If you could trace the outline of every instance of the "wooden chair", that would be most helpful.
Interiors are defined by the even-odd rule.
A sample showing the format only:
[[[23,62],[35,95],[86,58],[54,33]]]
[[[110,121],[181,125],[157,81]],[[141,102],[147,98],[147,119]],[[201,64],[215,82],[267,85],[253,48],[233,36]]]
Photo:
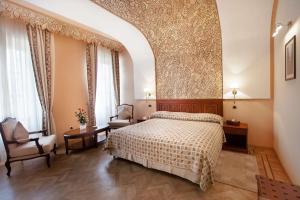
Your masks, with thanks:
[[[50,167],[50,153],[53,152],[56,154],[56,135],[51,135],[47,136],[47,130],[36,131],[34,132],[29,132],[29,134],[38,134],[42,133],[42,136],[35,137],[33,138],[29,137],[26,139],[18,140],[14,139],[14,135],[15,129],[18,123],[17,119],[11,118],[7,118],[0,123],[0,130],[2,138],[5,148],[7,156],[7,161],[6,159],[5,165],[7,169],[7,176],[10,176],[11,170],[10,163],[42,157],[46,157],[46,162],[48,167]]]
[[[122,104],[117,106],[117,115],[113,116],[110,117],[109,125],[111,129],[115,129],[127,126],[131,124],[132,124],[133,118],[133,116],[134,106],[129,104]]]

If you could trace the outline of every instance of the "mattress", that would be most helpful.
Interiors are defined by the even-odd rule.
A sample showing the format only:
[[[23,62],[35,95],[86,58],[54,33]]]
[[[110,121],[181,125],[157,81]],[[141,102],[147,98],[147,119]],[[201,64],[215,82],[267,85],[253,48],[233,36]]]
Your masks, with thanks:
[[[129,160],[141,164],[146,167],[164,171],[187,179],[195,183],[199,184],[200,188],[204,191],[214,182],[214,171],[224,140],[224,133],[222,127],[222,117],[217,115],[209,114],[171,113],[173,112],[157,112],[152,115],[152,119],[112,131],[109,135],[106,146],[111,155]]]

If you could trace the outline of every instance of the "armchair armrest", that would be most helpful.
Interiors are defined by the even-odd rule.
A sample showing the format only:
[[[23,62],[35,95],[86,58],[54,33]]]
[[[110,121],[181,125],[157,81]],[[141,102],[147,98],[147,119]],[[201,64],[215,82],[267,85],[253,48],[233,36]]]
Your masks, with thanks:
[[[111,116],[110,119],[111,122],[112,120],[112,119],[116,117],[117,119],[118,117],[118,115],[114,115],[116,116]]]
[[[25,143],[30,141],[34,141],[37,147],[40,154],[43,154],[44,152],[43,148],[42,147],[39,143],[38,141],[39,139],[37,136],[36,138],[32,138],[20,140],[8,141],[7,140],[7,144],[20,144]]]
[[[16,141],[7,141],[7,144],[18,144],[18,142]]]
[[[37,131],[29,132],[29,134],[33,134],[42,133],[44,137],[45,136],[46,136],[48,131],[46,130],[48,129],[45,129]]]
[[[134,118],[130,117],[128,119],[131,124],[133,120],[133,119]]]
[[[32,140],[28,139],[21,139],[19,140],[7,141],[7,144],[23,144],[28,142]]]
[[[39,153],[39,154],[43,154],[44,152],[43,148],[42,147],[39,143],[38,140],[40,139],[38,137],[36,138],[30,138],[29,141],[34,141],[38,149]]]

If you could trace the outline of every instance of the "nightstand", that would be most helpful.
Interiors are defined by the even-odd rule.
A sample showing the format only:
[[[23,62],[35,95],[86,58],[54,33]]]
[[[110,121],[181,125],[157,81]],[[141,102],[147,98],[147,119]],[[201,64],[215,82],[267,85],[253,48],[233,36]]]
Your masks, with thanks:
[[[225,123],[223,126],[223,131],[224,129],[226,139],[226,143],[223,144],[223,149],[225,150],[229,150],[241,152],[248,153],[248,124],[244,123],[240,123],[240,125],[238,126],[229,125]]]

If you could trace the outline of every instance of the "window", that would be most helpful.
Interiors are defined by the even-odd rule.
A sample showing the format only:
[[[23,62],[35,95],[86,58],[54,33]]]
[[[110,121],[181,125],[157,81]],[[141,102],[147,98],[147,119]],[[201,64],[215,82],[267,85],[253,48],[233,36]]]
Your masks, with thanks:
[[[95,107],[96,123],[98,126],[102,125],[106,125],[109,120],[109,117],[115,115],[115,108],[116,104],[114,88],[113,83],[113,75],[112,58],[111,51],[108,49],[102,47],[98,47],[97,54],[97,62],[98,60],[97,67],[97,76],[96,103]]]
[[[25,25],[17,21],[1,17],[0,20],[0,90],[0,121],[7,117],[16,117],[29,131],[40,130],[42,127],[42,110],[38,96],[35,81],[28,38]],[[3,160],[3,152],[4,150],[2,141],[0,141],[0,160]]]

